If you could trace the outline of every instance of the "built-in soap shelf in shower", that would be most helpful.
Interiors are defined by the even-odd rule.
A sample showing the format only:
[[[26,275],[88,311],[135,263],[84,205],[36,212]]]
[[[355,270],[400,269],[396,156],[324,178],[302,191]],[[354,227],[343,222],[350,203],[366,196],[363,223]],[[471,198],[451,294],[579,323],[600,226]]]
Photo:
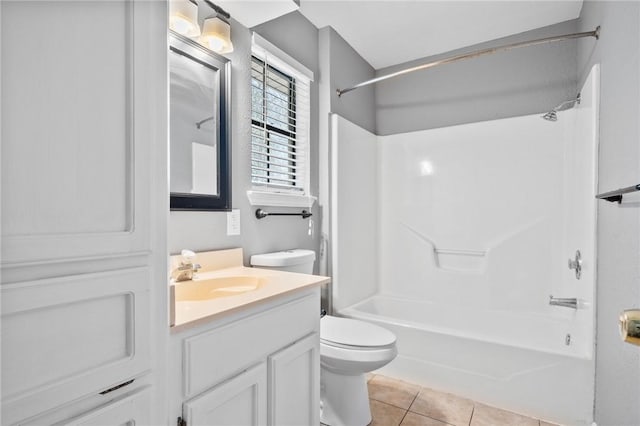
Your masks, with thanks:
[[[470,273],[481,273],[485,270],[485,266],[488,253],[488,250],[462,249],[438,248],[434,240],[406,223],[400,223],[409,231],[423,242],[433,248],[433,253],[435,266],[441,269],[455,272]]]
[[[484,250],[454,249],[440,249],[434,247],[434,257],[436,266],[442,269],[451,271],[462,272],[480,273],[484,271],[485,267],[486,259],[488,251]]]

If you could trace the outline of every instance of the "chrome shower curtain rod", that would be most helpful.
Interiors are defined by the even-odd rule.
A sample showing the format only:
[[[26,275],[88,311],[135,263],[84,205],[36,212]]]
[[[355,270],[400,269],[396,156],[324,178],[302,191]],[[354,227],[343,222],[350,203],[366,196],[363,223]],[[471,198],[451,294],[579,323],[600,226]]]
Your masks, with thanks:
[[[353,90],[405,74],[467,59],[474,58],[503,51],[566,40],[587,37],[593,37],[599,40],[600,25],[595,30],[591,31],[548,37],[534,40],[526,41],[484,49],[469,53],[454,56],[416,66],[371,79],[357,84],[351,87],[343,89],[337,89],[338,97]]]

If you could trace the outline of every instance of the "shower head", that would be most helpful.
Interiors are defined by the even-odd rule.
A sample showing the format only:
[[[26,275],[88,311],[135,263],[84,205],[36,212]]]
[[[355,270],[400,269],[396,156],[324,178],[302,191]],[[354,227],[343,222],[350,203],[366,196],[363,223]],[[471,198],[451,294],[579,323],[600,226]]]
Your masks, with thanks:
[[[568,100],[561,103],[550,111],[541,116],[543,119],[554,122],[558,120],[557,112],[565,110],[570,108],[580,103],[580,95],[579,93],[575,99]]]

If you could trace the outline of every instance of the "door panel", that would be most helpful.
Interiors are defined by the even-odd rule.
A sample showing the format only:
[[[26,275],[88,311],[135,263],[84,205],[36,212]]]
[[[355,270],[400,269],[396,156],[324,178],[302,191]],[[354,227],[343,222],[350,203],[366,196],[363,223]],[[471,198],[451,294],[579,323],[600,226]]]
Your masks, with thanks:
[[[319,355],[319,338],[318,333],[314,333],[305,338],[269,357],[268,361],[269,369],[269,401],[268,405],[269,417],[269,425],[278,426],[319,425],[319,392],[320,388],[319,377],[320,362]]]
[[[189,426],[203,426],[207,425],[226,426],[252,426],[265,425],[267,412],[266,408],[267,376],[266,363],[263,362],[231,379],[199,397],[184,404],[184,416]]]

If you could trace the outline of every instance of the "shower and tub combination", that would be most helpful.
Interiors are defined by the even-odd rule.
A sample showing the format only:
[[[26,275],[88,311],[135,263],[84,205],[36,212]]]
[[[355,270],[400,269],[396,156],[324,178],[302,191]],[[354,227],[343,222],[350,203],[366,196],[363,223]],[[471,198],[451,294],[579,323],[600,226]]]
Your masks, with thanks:
[[[380,372],[388,375],[520,413],[564,424],[591,425],[594,393],[595,204],[598,127],[599,69],[594,66],[578,97],[561,104],[543,116],[531,115],[379,137],[334,114],[331,120],[331,212],[330,259],[332,267],[334,312],[338,315],[369,321],[387,328],[397,336],[398,357]]]

